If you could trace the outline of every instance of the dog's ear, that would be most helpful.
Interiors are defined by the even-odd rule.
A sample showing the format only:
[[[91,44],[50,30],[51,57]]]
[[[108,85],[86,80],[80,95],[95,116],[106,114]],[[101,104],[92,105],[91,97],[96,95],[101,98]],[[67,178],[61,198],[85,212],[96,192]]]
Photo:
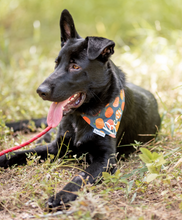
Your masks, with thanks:
[[[65,46],[64,45],[68,39],[73,38],[80,38],[80,37],[77,32],[75,28],[74,22],[72,17],[68,10],[67,11],[66,9],[62,11],[60,19],[60,23],[61,39],[61,46]]]
[[[105,38],[99,37],[88,37],[87,36],[86,41],[88,41],[88,45],[87,52],[88,58],[91,60],[93,60],[99,57],[101,60],[106,61],[107,61],[110,56],[114,53],[114,49],[115,43],[111,40]]]

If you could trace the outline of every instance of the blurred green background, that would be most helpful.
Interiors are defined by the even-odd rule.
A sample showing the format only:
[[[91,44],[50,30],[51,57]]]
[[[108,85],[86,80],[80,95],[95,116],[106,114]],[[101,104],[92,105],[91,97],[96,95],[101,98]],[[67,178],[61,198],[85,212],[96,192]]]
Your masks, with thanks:
[[[169,111],[175,108],[181,108],[182,98],[182,8],[181,0],[121,0],[110,1],[102,0],[80,0],[76,1],[70,0],[44,0],[40,1],[34,0],[0,0],[0,109],[0,117],[5,115],[7,120],[12,121],[27,118],[35,118],[47,115],[48,110],[50,103],[42,100],[36,93],[36,89],[39,85],[54,69],[54,61],[60,49],[60,39],[59,20],[61,12],[65,8],[69,10],[74,19],[78,33],[83,37],[90,36],[101,36],[114,40],[116,44],[115,53],[111,59],[127,73],[127,79],[152,91],[158,100],[161,114],[165,111]]]

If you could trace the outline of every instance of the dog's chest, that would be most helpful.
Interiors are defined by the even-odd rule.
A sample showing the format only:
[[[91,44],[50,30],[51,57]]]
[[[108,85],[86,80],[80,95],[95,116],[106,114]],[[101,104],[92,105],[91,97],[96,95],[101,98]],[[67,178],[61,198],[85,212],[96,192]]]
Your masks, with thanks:
[[[61,133],[61,135],[64,136],[66,132],[66,137],[71,139],[76,147],[78,147],[92,140],[93,140],[94,136],[93,129],[90,125],[87,124],[81,116],[70,115],[65,117],[64,118],[64,122],[63,120],[60,127]]]

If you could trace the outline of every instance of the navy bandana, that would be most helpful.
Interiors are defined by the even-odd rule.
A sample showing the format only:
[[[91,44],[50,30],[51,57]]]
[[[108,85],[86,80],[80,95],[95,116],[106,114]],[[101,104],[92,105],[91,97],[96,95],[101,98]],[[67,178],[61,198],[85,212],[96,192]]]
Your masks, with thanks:
[[[112,137],[115,138],[119,127],[123,112],[125,104],[125,95],[124,90],[121,90],[119,96],[115,98],[115,100],[111,103],[107,104],[104,109],[101,110],[97,115],[93,116],[82,115],[83,118],[88,124],[94,128],[93,131],[95,133],[103,137],[107,134]]]

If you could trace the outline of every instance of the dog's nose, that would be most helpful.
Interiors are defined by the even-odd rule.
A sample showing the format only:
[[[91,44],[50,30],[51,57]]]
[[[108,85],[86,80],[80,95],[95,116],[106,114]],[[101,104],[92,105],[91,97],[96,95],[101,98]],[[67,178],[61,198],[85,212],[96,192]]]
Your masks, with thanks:
[[[37,92],[41,98],[46,99],[48,99],[50,96],[51,92],[51,88],[45,85],[40,85],[37,90]]]

